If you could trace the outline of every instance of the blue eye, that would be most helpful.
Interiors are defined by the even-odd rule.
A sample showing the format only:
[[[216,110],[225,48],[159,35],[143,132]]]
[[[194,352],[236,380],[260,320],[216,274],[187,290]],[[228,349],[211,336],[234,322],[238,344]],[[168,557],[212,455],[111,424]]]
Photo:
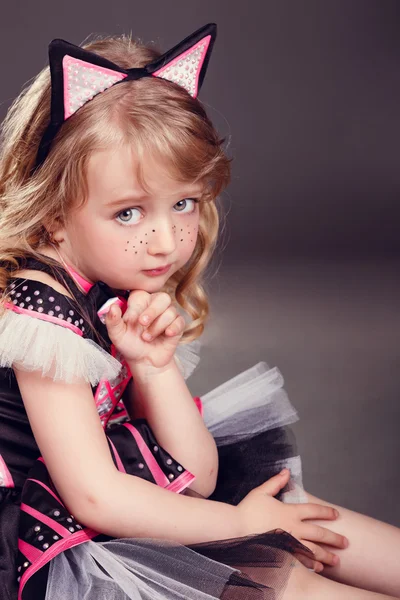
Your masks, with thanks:
[[[116,217],[120,224],[130,224],[131,222],[132,216],[134,211],[139,209],[132,208],[128,208],[120,212]]]
[[[183,200],[182,200],[178,202],[175,206],[176,206],[184,202],[185,203],[190,202],[190,201],[196,204],[199,203],[199,200],[194,198],[188,198]],[[186,211],[189,212],[194,212],[195,208],[194,206],[192,211]],[[179,211],[177,212],[181,212],[183,211]]]

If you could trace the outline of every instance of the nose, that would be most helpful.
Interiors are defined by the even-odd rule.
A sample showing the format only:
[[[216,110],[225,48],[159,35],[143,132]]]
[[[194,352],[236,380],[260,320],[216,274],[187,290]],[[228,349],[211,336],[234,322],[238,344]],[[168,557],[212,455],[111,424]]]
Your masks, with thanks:
[[[157,221],[148,233],[148,253],[151,255],[156,255],[160,254],[168,256],[174,252],[176,248],[176,239],[175,228],[170,219],[158,219]]]

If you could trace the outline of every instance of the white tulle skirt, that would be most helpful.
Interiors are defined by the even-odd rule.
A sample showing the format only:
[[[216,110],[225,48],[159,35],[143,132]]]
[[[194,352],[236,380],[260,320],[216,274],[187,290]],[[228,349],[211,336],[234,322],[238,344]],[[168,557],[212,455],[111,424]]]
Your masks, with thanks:
[[[45,600],[176,600],[180,599],[275,600],[281,596],[298,552],[302,553],[306,548],[285,532],[276,530],[257,536],[187,546],[157,539],[127,538],[87,542],[61,553],[51,561]],[[221,478],[216,494],[209,498],[225,501],[224,494],[230,487],[226,501],[236,504],[251,489],[285,467],[291,470],[291,480],[278,499],[284,502],[307,502],[302,483],[301,462],[293,440],[287,436],[287,426],[299,419],[283,387],[283,377],[277,368],[271,368],[262,361],[202,396],[204,422],[215,438],[220,455]],[[236,457],[244,457],[244,466],[237,465]],[[234,499],[236,488],[243,491]]]

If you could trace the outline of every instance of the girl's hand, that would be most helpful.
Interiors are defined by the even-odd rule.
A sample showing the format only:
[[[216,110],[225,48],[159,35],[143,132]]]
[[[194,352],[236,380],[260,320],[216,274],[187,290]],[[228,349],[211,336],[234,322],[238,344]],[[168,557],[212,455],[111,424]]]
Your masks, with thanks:
[[[180,339],[183,334],[185,326],[185,320],[171,304],[171,297],[165,292],[149,293],[143,290],[133,290],[129,296],[127,309],[123,315],[120,306],[112,305],[106,316],[105,321],[110,339],[117,349],[124,357],[128,363],[148,365],[149,368],[161,368],[166,366],[171,362]],[[150,339],[145,338],[146,334],[151,335]]]
[[[340,548],[347,548],[347,541],[344,537],[318,525],[307,523],[307,519],[322,519],[333,520],[338,517],[337,511],[331,507],[312,503],[286,504],[273,497],[285,486],[289,479],[290,473],[287,469],[271,478],[261,485],[255,488],[237,505],[243,530],[243,535],[265,532],[278,527],[289,533],[314,552],[314,560],[304,556],[299,556],[299,560],[307,567],[319,572],[323,570],[323,564],[330,565],[336,565],[339,560],[338,556],[325,550],[319,546],[318,542]]]

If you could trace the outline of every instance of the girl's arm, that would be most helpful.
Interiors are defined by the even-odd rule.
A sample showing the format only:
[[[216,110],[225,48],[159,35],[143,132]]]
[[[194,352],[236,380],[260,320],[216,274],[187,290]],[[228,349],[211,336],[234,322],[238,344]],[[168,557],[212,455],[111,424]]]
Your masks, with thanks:
[[[237,507],[223,503],[181,495],[164,489],[143,479],[119,472],[114,465],[95,405],[91,388],[87,383],[68,384],[56,382],[40,373],[14,369],[34,435],[52,479],[61,497],[71,513],[85,526],[114,537],[149,537],[167,539],[185,544],[224,539],[241,535]]]
[[[189,471],[196,475],[196,480],[190,485],[191,489],[205,497],[211,495],[215,488],[218,471],[218,454],[214,438],[207,429],[179,368],[173,359],[167,368],[149,370],[145,365],[130,365],[133,381],[131,392],[132,400],[130,409],[136,418],[145,418],[162,447],[178,461],[182,463]]]

